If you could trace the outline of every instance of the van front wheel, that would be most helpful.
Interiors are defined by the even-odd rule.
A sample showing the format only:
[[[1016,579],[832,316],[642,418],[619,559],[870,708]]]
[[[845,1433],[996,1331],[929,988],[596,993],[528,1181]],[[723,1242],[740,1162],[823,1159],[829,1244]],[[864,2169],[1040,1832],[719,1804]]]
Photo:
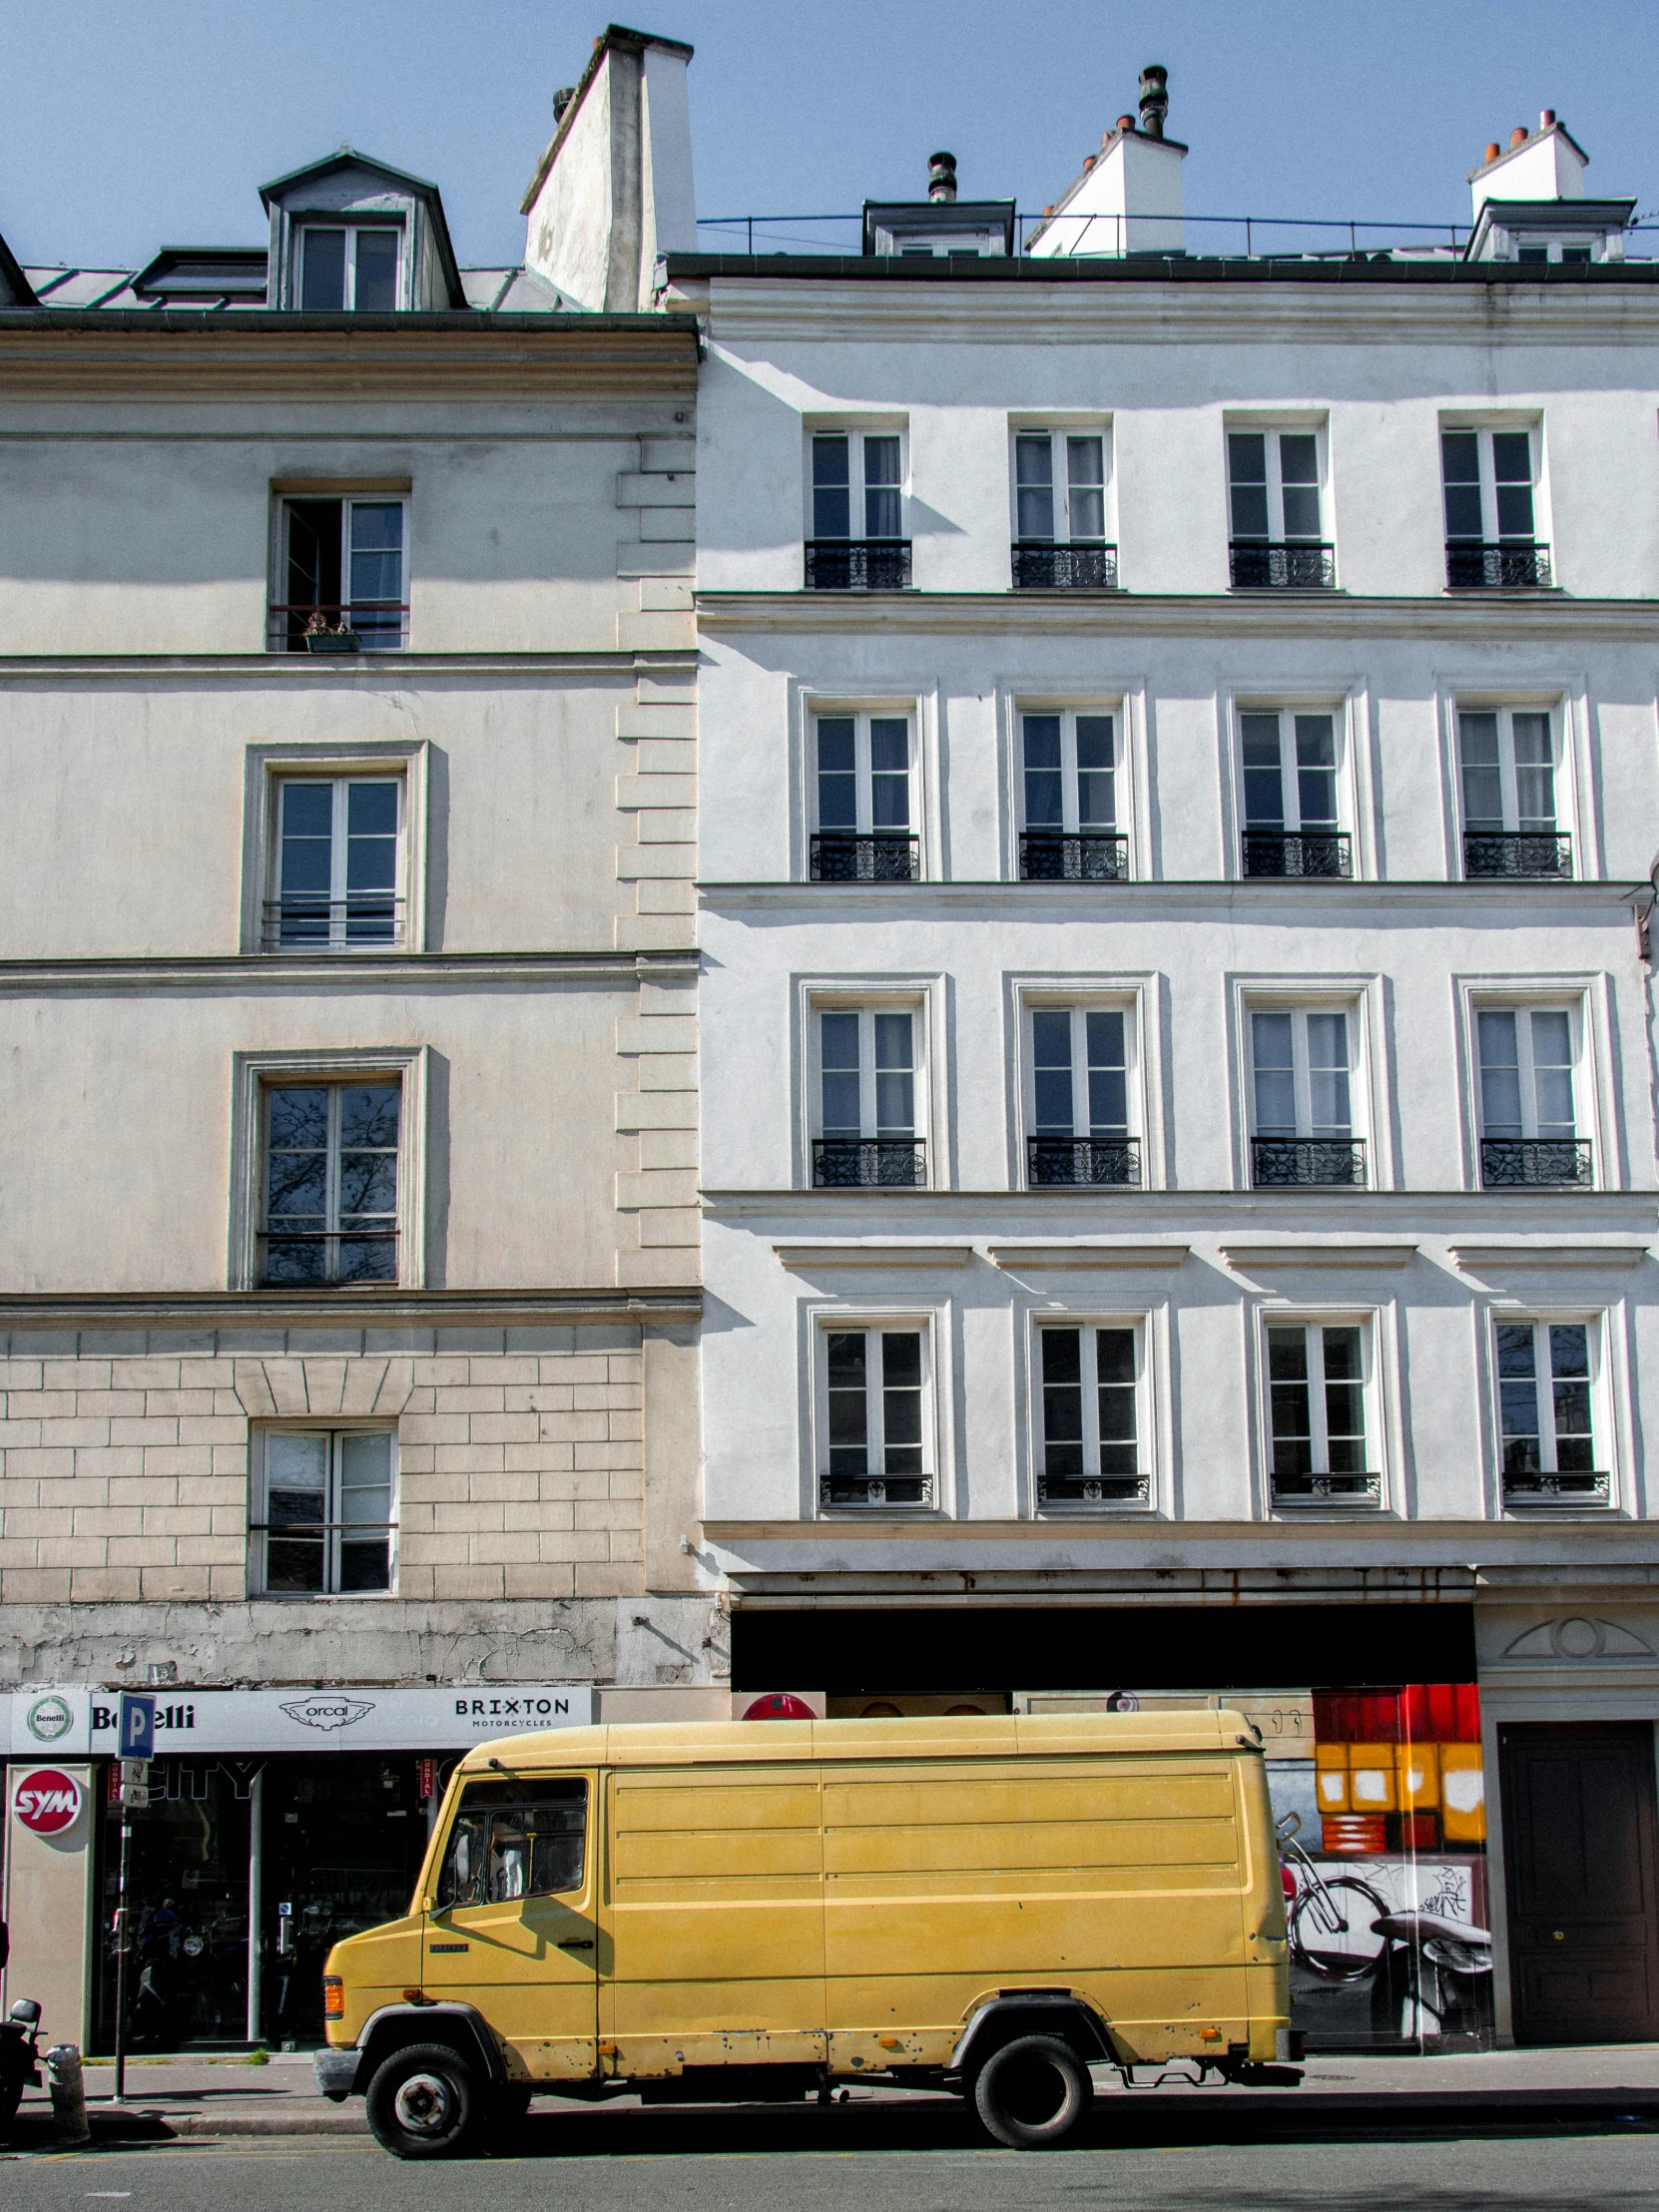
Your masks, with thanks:
[[[405,2160],[459,2155],[473,2133],[482,2101],[474,2072],[452,2047],[433,2043],[408,2046],[389,2056],[375,2072],[366,2092],[366,2114],[372,2133],[383,2147]]]
[[[1014,2040],[994,2052],[977,2075],[972,2095],[980,2120],[994,2139],[1016,2148],[1046,2148],[1058,2145],[1074,2131],[1093,2101],[1093,2086],[1087,2067],[1068,2043],[1055,2036],[1033,2035]]]

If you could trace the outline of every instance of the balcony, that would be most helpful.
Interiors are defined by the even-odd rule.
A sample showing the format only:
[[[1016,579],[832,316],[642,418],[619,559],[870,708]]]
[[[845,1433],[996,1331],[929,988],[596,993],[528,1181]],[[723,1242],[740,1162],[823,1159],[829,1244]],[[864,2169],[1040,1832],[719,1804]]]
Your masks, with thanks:
[[[816,1189],[921,1187],[926,1184],[926,1145],[924,1139],[887,1137],[870,1139],[833,1137],[813,1140],[813,1184]]]
[[[285,893],[281,898],[263,902],[262,944],[267,951],[348,951],[400,949],[404,942],[404,901],[390,893],[364,892],[340,900],[300,893]]]
[[[1252,1139],[1252,1181],[1255,1188],[1365,1187],[1367,1183],[1366,1145],[1363,1139],[1259,1137]]]
[[[319,654],[351,654],[402,649],[408,644],[408,605],[381,601],[367,601],[340,605],[309,603],[273,603],[268,607],[268,651]]]
[[[1230,544],[1230,567],[1232,587],[1241,590],[1281,589],[1304,590],[1332,590],[1336,586],[1334,544],[1317,542],[1283,543],[1234,539]]]
[[[1548,589],[1552,583],[1549,547],[1529,541],[1512,541],[1488,544],[1470,539],[1446,543],[1446,580],[1448,589]]]
[[[1564,1138],[1533,1139],[1484,1138],[1480,1146],[1482,1187],[1492,1189],[1538,1186],[1589,1188],[1593,1181],[1593,1141]]]
[[[805,581],[807,590],[833,591],[893,591],[906,589],[910,586],[911,542],[903,539],[830,540],[807,540],[805,550]]]
[[[1042,541],[1015,541],[1011,548],[1013,588],[1031,590],[1117,590],[1117,547],[1103,542],[1058,544]]]
[[[1381,1505],[1382,1476],[1374,1472],[1323,1473],[1272,1476],[1272,1501],[1274,1505],[1295,1508],[1352,1505]]]
[[[1128,834],[1111,830],[1082,830],[1071,832],[1047,829],[1021,830],[1019,837],[1019,868],[1022,881],[1122,882],[1129,880]]]
[[[914,833],[883,831],[868,833],[836,830],[812,833],[810,851],[811,880],[830,882],[907,881],[919,879],[919,839]]]
[[[1037,1501],[1040,1509],[1059,1511],[1118,1506],[1147,1506],[1150,1502],[1151,1479],[1145,1474],[1123,1476],[1052,1475],[1040,1472],[1037,1479]]]
[[[1243,864],[1246,877],[1311,878],[1347,879],[1352,877],[1351,835],[1345,831],[1309,831],[1289,832],[1248,830],[1243,834]]]
[[[1505,1469],[1502,1478],[1502,1498],[1504,1506],[1527,1510],[1608,1505],[1610,1501],[1610,1474],[1605,1471],[1557,1472]]]
[[[1572,841],[1569,833],[1528,831],[1516,832],[1467,831],[1463,837],[1463,871],[1466,879],[1540,878],[1570,879],[1572,872]]]
[[[931,1474],[831,1474],[821,1477],[820,1504],[827,1508],[931,1508],[934,1502]]]
[[[1034,1136],[1027,1139],[1027,1175],[1031,1187],[1092,1187],[1101,1186],[1138,1187],[1142,1179],[1138,1137],[1102,1139],[1090,1137]]]

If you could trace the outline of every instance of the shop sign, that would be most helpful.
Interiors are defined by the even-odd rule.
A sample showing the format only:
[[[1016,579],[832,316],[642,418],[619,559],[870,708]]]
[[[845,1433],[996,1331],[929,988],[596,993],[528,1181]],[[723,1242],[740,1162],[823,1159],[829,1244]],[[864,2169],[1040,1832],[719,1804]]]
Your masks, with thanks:
[[[89,1750],[90,1698],[86,1686],[77,1685],[32,1684],[16,1690],[10,1698],[9,1746],[13,1756],[54,1755],[72,1758],[86,1756]]]
[[[501,1737],[592,1723],[594,1698],[591,1687],[563,1684],[430,1687],[417,1689],[343,1688],[228,1691],[173,1689],[155,1696],[154,1751],[156,1757],[264,1753],[322,1753],[354,1750],[449,1752]],[[72,1749],[94,1756],[119,1756],[119,1692],[93,1692],[84,1737]]]
[[[24,1775],[17,1784],[13,1807],[21,1824],[32,1833],[44,1837],[58,1836],[74,1826],[82,1811],[82,1787],[74,1778],[57,1769],[43,1768]]]

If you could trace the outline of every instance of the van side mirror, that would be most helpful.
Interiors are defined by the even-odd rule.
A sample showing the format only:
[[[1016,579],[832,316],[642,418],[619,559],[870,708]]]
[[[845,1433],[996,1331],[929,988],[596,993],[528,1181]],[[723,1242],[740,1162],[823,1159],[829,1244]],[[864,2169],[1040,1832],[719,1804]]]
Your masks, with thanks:
[[[35,2000],[20,1997],[11,2005],[8,2017],[12,2020],[30,2026],[37,2024],[41,2016],[41,2004]]]

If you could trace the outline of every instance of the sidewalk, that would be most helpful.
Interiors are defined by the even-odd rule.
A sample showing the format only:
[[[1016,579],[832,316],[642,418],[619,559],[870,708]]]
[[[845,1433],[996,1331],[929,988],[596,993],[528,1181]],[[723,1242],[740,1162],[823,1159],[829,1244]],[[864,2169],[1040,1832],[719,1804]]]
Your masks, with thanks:
[[[1167,2085],[1124,2090],[1109,2068],[1095,2071],[1104,2112],[1117,2125],[1134,2105],[1150,2124],[1153,2106],[1184,2128],[1203,2123],[1236,2129],[1247,2105],[1276,2134],[1313,2122],[1318,2128],[1386,2110],[1400,2126],[1443,2126],[1459,2116],[1489,2124],[1522,2119],[1644,2122],[1659,2127],[1659,2043],[1417,2057],[1324,2054],[1310,2059],[1300,2088]],[[113,2105],[113,2066],[91,2061],[85,2071],[93,2146],[204,2136],[366,2135],[362,2099],[332,2105],[317,2094],[308,2055],[283,2053],[262,2068],[240,2060],[167,2059],[129,2062],[126,2105]],[[534,2115],[575,2119],[591,2130],[625,2114],[665,2123],[699,2108],[658,2105],[642,2113],[638,2098],[626,2095],[602,2106],[537,2099]],[[26,2091],[10,2149],[44,2149],[55,2139],[49,2101],[43,2091]],[[935,2097],[873,2086],[853,2091],[851,2101],[872,2119],[941,2106]],[[774,2117],[796,2108],[770,2107]]]

